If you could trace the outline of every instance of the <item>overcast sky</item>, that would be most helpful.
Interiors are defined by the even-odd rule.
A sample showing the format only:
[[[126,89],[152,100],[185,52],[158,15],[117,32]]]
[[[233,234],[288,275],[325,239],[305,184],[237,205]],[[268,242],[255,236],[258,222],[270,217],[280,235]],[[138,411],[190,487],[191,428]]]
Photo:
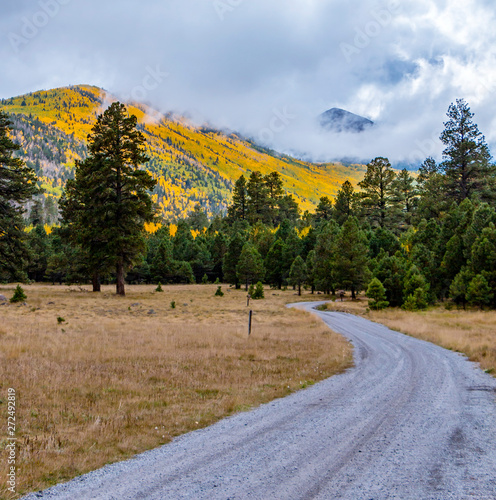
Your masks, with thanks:
[[[438,139],[449,103],[465,97],[475,115],[475,119],[490,145],[496,145],[496,49],[495,8],[491,0],[346,0],[117,0],[18,0],[3,3],[0,21],[0,97],[9,97],[32,91],[82,83],[100,86],[121,98],[145,101],[162,111],[174,111],[217,126],[237,130],[279,150],[310,154],[315,159],[359,158],[367,161],[376,156],[386,156],[395,161],[420,162],[429,155],[441,158],[442,146]],[[316,126],[316,116],[330,107],[340,107],[374,120],[377,126],[361,135],[321,133]]]

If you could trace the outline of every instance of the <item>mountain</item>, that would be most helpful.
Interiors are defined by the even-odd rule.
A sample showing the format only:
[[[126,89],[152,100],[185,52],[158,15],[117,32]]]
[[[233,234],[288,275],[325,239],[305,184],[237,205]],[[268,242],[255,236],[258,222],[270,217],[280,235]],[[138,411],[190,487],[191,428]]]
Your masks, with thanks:
[[[340,133],[340,132],[357,133],[362,132],[374,125],[374,122],[368,119],[339,108],[331,108],[320,115],[319,119],[321,127],[328,131]]]
[[[341,164],[312,164],[262,148],[234,133],[228,133],[204,126],[196,126],[182,117],[169,114],[163,114],[145,104],[127,103],[129,113],[137,116],[139,128],[146,138],[149,161],[145,167],[158,181],[153,194],[162,216],[167,219],[187,216],[198,202],[210,215],[225,210],[230,203],[232,187],[241,174],[248,176],[254,171],[259,171],[265,175],[274,170],[280,173],[286,191],[292,194],[303,210],[313,208],[322,196],[333,196],[347,178],[355,185],[363,176],[366,167],[355,165],[346,167]],[[61,195],[65,181],[73,176],[75,160],[87,157],[86,138],[97,118],[116,98],[101,88],[85,85],[79,85],[40,91],[0,100],[0,108],[10,114],[14,130],[14,140],[21,145],[19,156],[36,171],[45,190],[44,198],[49,202],[56,219],[56,201]]]

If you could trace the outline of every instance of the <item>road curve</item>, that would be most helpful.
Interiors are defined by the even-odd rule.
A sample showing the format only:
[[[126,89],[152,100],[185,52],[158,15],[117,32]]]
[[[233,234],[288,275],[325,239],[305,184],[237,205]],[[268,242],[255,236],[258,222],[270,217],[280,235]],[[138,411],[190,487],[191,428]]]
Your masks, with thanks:
[[[24,497],[31,499],[197,499],[267,499],[434,500],[463,499],[496,500],[496,381],[460,355],[390,330],[383,326],[349,314],[314,311],[329,327],[350,339],[355,347],[355,368],[284,398],[223,420],[210,427],[181,436],[169,444],[137,456],[133,459],[108,466],[47,490]],[[318,303],[301,303],[293,306],[309,310]]]

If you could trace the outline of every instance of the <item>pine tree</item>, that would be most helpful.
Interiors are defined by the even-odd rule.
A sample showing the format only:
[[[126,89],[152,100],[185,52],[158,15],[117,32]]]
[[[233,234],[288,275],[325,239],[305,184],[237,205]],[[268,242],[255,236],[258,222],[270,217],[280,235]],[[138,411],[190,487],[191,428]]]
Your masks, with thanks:
[[[21,148],[11,140],[9,133],[11,123],[7,114],[0,110],[0,272],[6,271],[12,276],[19,273],[27,256],[27,251],[24,242],[25,236],[22,216],[24,212],[23,206],[38,190],[36,186],[37,178],[35,172],[25,165],[23,161],[12,155]]]
[[[418,202],[418,206],[416,212],[416,220],[435,218],[439,218],[447,206],[444,185],[444,176],[433,158],[429,157],[422,164],[419,168],[419,174],[417,178],[418,190],[419,197]]]
[[[235,183],[232,199],[232,205],[229,206],[228,211],[228,217],[232,223],[237,220],[245,220],[247,217],[248,202],[247,197],[247,189],[245,176],[241,175],[239,179]]]
[[[494,297],[494,294],[484,276],[480,274],[478,274],[471,280],[467,288],[467,295],[466,293],[467,301],[472,305],[478,305],[482,310],[485,305],[489,305]]]
[[[450,105],[447,114],[449,120],[444,123],[445,128],[440,137],[442,143],[446,146],[443,152],[444,161],[441,166],[445,176],[445,184],[446,194],[458,202],[475,195],[485,198],[495,198],[494,168],[490,164],[491,156],[484,137],[479,130],[477,125],[472,121],[474,115],[466,102],[462,99],[457,99],[455,104]]]
[[[270,173],[263,178],[267,193],[268,211],[267,217],[267,221],[274,225],[275,225],[279,215],[279,203],[284,194],[283,185],[281,177],[279,173],[274,171]]]
[[[247,217],[250,224],[254,224],[259,221],[264,223],[268,222],[269,215],[268,194],[267,186],[265,184],[263,175],[259,172],[255,170],[250,176],[247,186],[248,203],[247,210]]]
[[[283,261],[283,252],[284,244],[282,239],[278,238],[271,247],[265,259],[266,279],[269,284],[281,290],[284,272]]]
[[[223,262],[223,269],[224,279],[228,282],[235,285],[236,289],[240,288],[240,282],[237,273],[237,266],[245,241],[240,232],[236,232],[229,242],[226,254],[224,255]]]
[[[357,196],[351,183],[347,179],[338,191],[336,196],[334,208],[334,216],[336,221],[341,225],[351,216],[354,215]]]
[[[359,184],[362,190],[361,197],[361,206],[364,213],[373,222],[381,227],[393,227],[394,215],[394,183],[396,175],[388,159],[381,157],[377,157],[367,165],[367,171],[364,178]]]
[[[316,289],[324,291],[326,293],[335,293],[336,285],[335,267],[334,263],[338,249],[339,227],[335,221],[332,220],[323,226],[317,236],[312,265],[314,282]]]
[[[369,276],[368,263],[368,246],[365,236],[358,226],[358,220],[354,217],[350,217],[345,223],[342,228],[339,236],[335,261],[335,268],[336,280],[339,285],[346,289],[351,290],[352,294],[352,299],[356,299],[356,294],[360,291],[367,280]]]
[[[144,151],[145,138],[136,128],[138,119],[134,116],[128,116],[124,105],[115,101],[103,114],[98,116],[97,121],[88,137],[89,156],[86,160],[76,163],[75,179],[67,182],[66,199],[63,205],[64,220],[71,226],[74,237],[88,253],[92,270],[97,274],[114,267],[116,275],[116,294],[125,295],[125,273],[144,251],[144,223],[153,221],[154,213],[149,192],[155,186],[156,182],[149,173],[138,167],[149,160]]]
[[[298,286],[298,295],[301,296],[301,285],[306,281],[307,277],[307,269],[306,265],[304,261],[300,255],[298,255],[293,262],[290,269],[289,276],[289,280],[290,284]]]
[[[380,310],[385,308],[390,304],[386,299],[385,290],[383,285],[377,278],[373,278],[369,284],[366,293],[368,298],[370,299],[369,304],[370,309],[376,310]]]
[[[326,196],[320,198],[319,203],[316,208],[315,213],[315,223],[317,224],[323,221],[329,221],[332,216],[334,211],[332,201]]]
[[[264,274],[264,270],[263,261],[259,253],[253,244],[247,242],[243,247],[236,269],[238,279],[242,282],[244,282],[247,290],[248,290],[248,285],[263,278]]]
[[[415,185],[414,179],[406,169],[402,169],[394,180],[392,186],[394,203],[396,204],[402,219],[401,222],[405,230],[406,226],[410,226],[417,207],[418,197],[418,191]]]

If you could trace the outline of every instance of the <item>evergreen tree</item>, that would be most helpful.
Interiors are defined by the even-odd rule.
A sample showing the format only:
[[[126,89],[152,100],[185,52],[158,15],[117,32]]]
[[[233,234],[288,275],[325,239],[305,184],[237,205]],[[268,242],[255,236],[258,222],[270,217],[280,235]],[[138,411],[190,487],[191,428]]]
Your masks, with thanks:
[[[11,140],[9,134],[11,122],[6,112],[0,111],[0,272],[7,272],[12,276],[18,275],[27,256],[27,250],[24,242],[25,236],[22,216],[24,212],[23,206],[38,190],[36,186],[37,178],[35,173],[31,168],[27,167],[23,161],[13,156],[20,147]]]
[[[284,275],[283,258],[283,252],[284,244],[282,239],[278,238],[271,247],[265,259],[266,279],[269,284],[281,290]]]
[[[187,222],[192,229],[198,231],[203,231],[208,225],[208,217],[206,213],[200,204],[201,203],[196,203],[193,210],[189,215],[187,219]]]
[[[364,178],[359,184],[362,190],[361,197],[361,205],[365,215],[373,222],[381,227],[393,227],[394,214],[394,183],[396,175],[388,159],[381,157],[377,157],[367,165],[367,171]]]
[[[229,206],[228,211],[228,218],[233,222],[237,220],[245,220],[247,217],[248,204],[247,193],[246,179],[242,174],[239,179],[235,183],[232,200],[232,205]]]
[[[396,204],[401,216],[401,224],[404,228],[410,226],[417,207],[418,199],[418,191],[415,185],[414,179],[410,174],[407,169],[402,169],[394,180],[392,186],[394,203]]]
[[[444,176],[433,158],[429,157],[422,164],[419,168],[417,180],[419,197],[417,211],[416,209],[417,220],[439,218],[447,206],[444,185],[445,187]]]
[[[370,299],[369,304],[370,309],[376,310],[380,310],[385,308],[390,304],[386,299],[385,290],[383,285],[376,277],[369,283],[366,294],[369,299]]]
[[[471,280],[467,288],[466,298],[470,305],[478,305],[482,310],[485,305],[489,305],[494,297],[494,294],[492,290],[484,276],[480,274],[478,274]]]
[[[153,221],[154,215],[150,193],[156,183],[148,172],[139,169],[140,165],[148,161],[144,151],[145,138],[137,129],[137,118],[133,115],[128,117],[125,105],[115,102],[98,118],[88,138],[89,156],[85,161],[76,163],[75,179],[67,181],[66,200],[63,205],[64,220],[71,226],[74,237],[88,253],[92,270],[98,274],[103,269],[115,268],[116,277],[116,294],[125,295],[125,273],[142,254],[145,248],[144,237],[144,223]]]
[[[493,306],[496,307],[496,229],[494,223],[489,223],[488,227],[484,228],[479,236],[472,245],[471,252],[471,257],[469,263],[471,269],[474,275],[482,275],[488,284],[493,295]]]
[[[242,282],[244,282],[247,291],[250,283],[263,279],[264,271],[263,261],[259,253],[253,244],[247,242],[243,247],[236,269],[238,279]]]
[[[319,203],[316,208],[315,213],[315,223],[318,224],[323,221],[329,221],[333,214],[333,205],[331,200],[326,196],[320,198]]]
[[[279,198],[278,204],[279,206],[278,214],[274,222],[274,225],[279,224],[285,220],[291,221],[294,225],[300,217],[300,209],[297,202],[296,202],[291,194],[287,194]]]
[[[267,221],[272,224],[275,225],[279,215],[279,204],[280,200],[284,195],[283,184],[279,173],[274,171],[263,177],[263,180],[266,188],[268,205]]]
[[[341,225],[351,216],[355,214],[355,208],[357,196],[351,183],[347,179],[338,191],[336,196],[334,208],[334,216],[336,221]]]
[[[260,221],[265,223],[268,221],[269,217],[268,191],[263,176],[259,171],[254,171],[250,176],[247,186],[248,201],[247,216],[250,225]]]
[[[338,249],[339,227],[335,221],[332,220],[323,226],[317,236],[312,265],[314,282],[316,289],[324,291],[326,293],[335,293],[336,287],[336,280],[334,263]]]
[[[404,282],[407,274],[407,262],[400,252],[396,252],[394,256],[388,256],[383,249],[377,258],[377,264],[374,270],[374,277],[377,277],[385,287],[386,299],[391,307],[398,307],[402,305],[404,300],[403,297]]]
[[[444,123],[445,128],[440,137],[445,147],[443,154],[444,161],[441,166],[445,175],[445,184],[446,194],[459,202],[475,194],[484,198],[494,198],[494,169],[490,164],[491,156],[484,137],[479,130],[477,125],[472,121],[473,116],[467,103],[462,99],[457,99],[456,104],[450,104],[447,114],[449,120]]]
[[[356,217],[350,217],[345,223],[342,228],[339,236],[335,261],[335,268],[336,280],[339,285],[346,289],[351,290],[352,294],[352,299],[356,299],[356,293],[360,292],[369,275],[368,265],[368,246],[365,236],[359,227]]]
[[[290,269],[289,276],[289,280],[290,284],[297,286],[298,290],[298,295],[301,296],[301,285],[306,281],[307,277],[307,269],[306,265],[304,261],[300,255],[298,255],[293,262]]]
[[[224,279],[228,282],[235,285],[236,289],[240,288],[240,282],[237,273],[237,267],[245,241],[240,232],[236,232],[229,242],[226,254],[224,255],[223,264],[223,269]]]
[[[456,275],[450,286],[450,296],[456,304],[462,304],[464,309],[466,305],[467,301],[467,294],[468,286],[474,276],[471,270],[467,268],[464,268]]]

